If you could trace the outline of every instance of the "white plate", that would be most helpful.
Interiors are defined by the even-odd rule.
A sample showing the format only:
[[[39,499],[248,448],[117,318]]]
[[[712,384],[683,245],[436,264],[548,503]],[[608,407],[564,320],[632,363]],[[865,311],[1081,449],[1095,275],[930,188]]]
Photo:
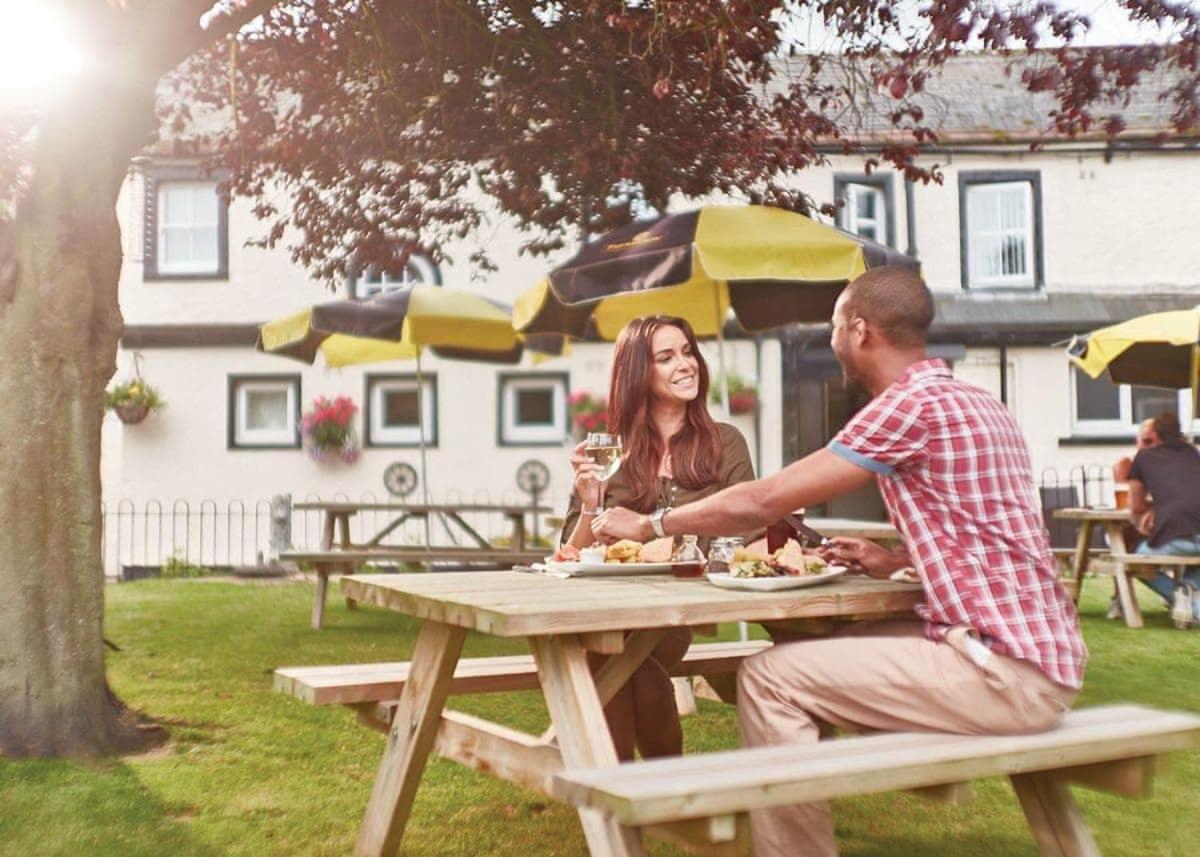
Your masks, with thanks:
[[[848,570],[844,566],[828,566],[826,571],[817,575],[793,576],[789,575],[766,577],[734,577],[728,574],[707,574],[708,581],[719,587],[727,589],[766,592],[798,588],[815,585],[840,577]]]
[[[672,568],[672,563],[600,563],[577,561],[548,561],[543,564],[550,571],[569,576],[612,576],[637,574],[670,573]]]

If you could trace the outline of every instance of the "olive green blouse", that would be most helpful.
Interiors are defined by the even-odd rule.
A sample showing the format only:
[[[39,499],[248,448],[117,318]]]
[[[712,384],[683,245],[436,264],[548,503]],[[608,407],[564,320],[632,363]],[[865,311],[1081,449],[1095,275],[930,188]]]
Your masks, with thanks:
[[[715,482],[696,489],[689,489],[678,485],[670,478],[661,476],[656,507],[678,507],[707,497],[737,483],[756,479],[746,441],[738,429],[729,424],[717,423],[721,445],[721,457]],[[606,508],[628,505],[632,492],[623,470],[619,469],[606,483],[604,502]],[[562,541],[566,541],[574,530],[581,512],[581,500],[573,490],[562,530]],[[764,535],[762,530],[743,535],[748,543]],[[708,539],[700,539],[702,548],[706,552]]]

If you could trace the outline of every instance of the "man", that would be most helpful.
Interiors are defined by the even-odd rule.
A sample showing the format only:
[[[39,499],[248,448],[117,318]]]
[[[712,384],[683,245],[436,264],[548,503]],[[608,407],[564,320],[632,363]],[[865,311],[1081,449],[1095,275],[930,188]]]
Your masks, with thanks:
[[[1151,511],[1148,496],[1153,495],[1153,523],[1146,540],[1137,546],[1135,553],[1189,556],[1200,555],[1200,452],[1182,436],[1177,416],[1170,412],[1164,412],[1153,420],[1153,430],[1159,441],[1157,445],[1141,449],[1136,455],[1129,470],[1130,508],[1135,520]],[[1155,577],[1144,582],[1164,599],[1171,611],[1171,619],[1181,629],[1200,622],[1200,569],[1191,568],[1178,584],[1161,569]]]
[[[1154,511],[1151,507],[1141,514],[1131,514],[1131,521],[1123,527],[1122,536],[1127,551],[1133,551],[1146,535],[1150,534],[1154,527]],[[1114,494],[1117,508],[1128,507],[1129,497],[1128,481],[1133,462],[1133,456],[1122,456],[1113,464]],[[1136,434],[1135,452],[1157,446],[1160,440],[1154,428],[1153,418],[1141,421]],[[1118,593],[1114,582],[1114,591],[1105,617],[1109,619],[1120,619],[1124,617]]]
[[[704,500],[651,516],[613,508],[598,517],[595,529],[600,538],[648,538],[656,531],[715,535],[758,528],[799,507],[816,505],[876,479],[906,548],[893,552],[855,540],[839,540],[833,551],[878,578],[911,563],[920,575],[927,599],[916,611],[922,620],[864,623],[829,637],[786,641],[746,661],[739,674],[738,715],[746,745],[817,741],[819,719],[847,729],[948,731],[969,734],[1034,732],[1054,726],[1080,689],[1086,655],[1072,602],[1060,584],[1034,493],[1027,446],[1008,410],[986,392],[955,380],[944,362],[927,358],[924,342],[934,313],[931,294],[918,276],[901,268],[878,268],[861,275],[840,296],[833,315],[832,346],[849,384],[861,385],[874,397],[828,445],[771,477],[734,486]],[[826,803],[751,812],[756,855],[837,855],[832,820]]]

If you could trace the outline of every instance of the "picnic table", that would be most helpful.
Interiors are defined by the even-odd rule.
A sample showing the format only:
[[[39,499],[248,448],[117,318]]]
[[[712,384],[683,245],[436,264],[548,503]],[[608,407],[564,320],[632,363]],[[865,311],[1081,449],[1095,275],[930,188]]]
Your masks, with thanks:
[[[461,516],[468,513],[487,513],[502,514],[511,524],[510,549],[520,552],[527,550],[525,515],[536,515],[551,511],[548,507],[532,505],[460,503],[426,504],[401,504],[341,501],[307,501],[293,504],[294,511],[319,511],[323,513],[323,524],[321,549],[327,551],[335,548],[335,535],[339,536],[336,547],[343,549],[378,547],[383,544],[384,539],[411,518],[439,518],[453,539],[455,529],[467,537],[479,550],[494,551],[494,546]],[[358,544],[352,542],[350,532],[350,517],[365,512],[381,512],[394,513],[394,517],[366,541]]]
[[[817,586],[769,593],[729,591],[703,581],[651,576],[562,579],[514,571],[425,575],[357,575],[340,581],[345,596],[419,618],[423,621],[358,838],[357,855],[391,855],[398,849],[428,754],[441,733],[440,751],[467,765],[525,785],[546,781],[557,771],[617,765],[617,757],[601,707],[628,679],[669,627],[709,627],[718,622],[804,620],[822,623],[909,614],[922,597],[920,586],[857,577],[845,578]],[[468,630],[508,638],[526,638],[533,653],[539,687],[552,718],[556,745],[477,718],[443,712]],[[644,854],[631,831],[592,807],[577,810],[592,855]],[[613,655],[595,679],[587,666],[586,651]],[[687,825],[683,823],[663,829],[687,837]]]
[[[1126,550],[1123,532],[1125,527],[1131,523],[1130,511],[1124,508],[1102,507],[1068,507],[1054,510],[1053,515],[1056,519],[1080,522],[1079,532],[1066,586],[1077,603],[1084,578],[1093,559],[1100,559],[1112,565],[1118,598],[1126,624],[1132,628],[1142,628],[1144,624],[1131,579],[1139,571],[1149,571],[1163,565],[1181,572],[1183,567],[1200,565],[1200,558],[1157,555],[1133,554]],[[1102,527],[1107,536],[1109,551],[1097,553],[1090,548],[1095,527]]]

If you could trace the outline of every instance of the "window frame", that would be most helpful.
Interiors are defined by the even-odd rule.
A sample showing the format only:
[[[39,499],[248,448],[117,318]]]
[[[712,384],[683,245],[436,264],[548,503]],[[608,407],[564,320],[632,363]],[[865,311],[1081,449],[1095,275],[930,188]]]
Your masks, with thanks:
[[[849,225],[848,215],[850,202],[848,190],[853,186],[863,186],[877,191],[882,194],[884,206],[883,211],[884,223],[883,236],[875,242],[896,249],[895,233],[896,225],[893,175],[889,173],[856,174],[846,173],[836,173],[834,177],[834,199],[842,203],[837,210],[837,226],[848,232],[853,232]]]
[[[985,170],[981,171],[963,171],[958,174],[959,202],[960,279],[963,290],[1024,293],[1041,291],[1045,288],[1044,259],[1045,243],[1041,180],[1040,172],[1035,170]],[[1031,260],[1029,284],[999,282],[991,283],[973,279],[971,269],[971,227],[968,212],[968,196],[971,188],[989,185],[1014,184],[1019,183],[1029,185],[1029,210],[1032,221],[1029,228]]]
[[[425,437],[425,449],[437,448],[439,432],[438,387],[437,373],[423,373],[419,376],[415,373],[367,373],[364,378],[364,446],[372,448],[421,448],[421,431],[408,427],[404,428],[390,427],[375,423],[382,418],[382,401],[376,402],[376,392],[391,384],[401,384],[416,387],[420,380],[421,414]]]
[[[542,447],[561,446],[570,436],[570,417],[567,398],[570,387],[568,372],[499,372],[497,376],[497,396],[496,409],[497,445],[501,447]],[[524,427],[516,425],[514,418],[516,405],[515,392],[523,386],[551,385],[557,393],[552,404],[555,414],[554,422],[548,427]]]
[[[301,447],[301,423],[302,379],[301,374],[229,374],[227,378],[227,450],[264,450],[297,449]],[[269,384],[286,384],[291,398],[289,413],[292,423],[288,434],[291,439],[285,442],[273,438],[259,443],[244,436],[245,430],[242,423],[243,409],[239,407],[242,390],[251,385],[264,385]]]
[[[350,298],[366,298],[392,290],[388,286],[395,288],[403,287],[404,283],[386,283],[387,274],[381,274],[380,290],[369,292],[363,287],[368,284],[364,281],[368,275],[373,276],[376,269],[368,266],[364,271],[347,275],[347,290]],[[443,285],[442,273],[440,268],[426,252],[414,250],[405,264],[411,263],[427,267],[432,279],[428,281],[422,280],[417,282],[427,285],[438,286]]]
[[[143,281],[196,281],[227,280],[229,275],[228,252],[228,201],[218,192],[221,182],[229,177],[224,171],[208,171],[197,165],[153,165],[143,170]],[[215,271],[175,272],[161,270],[159,262],[159,193],[163,184],[212,182],[217,198],[217,257]]]
[[[1077,386],[1080,370],[1072,365],[1069,369],[1069,399],[1071,435],[1077,438],[1136,438],[1137,428],[1140,422],[1134,419],[1132,386],[1127,384],[1111,385],[1117,390],[1120,418],[1104,420],[1096,419],[1085,420],[1078,417],[1078,390]],[[1175,411],[1185,432],[1200,429],[1192,416],[1191,389],[1175,391]]]

